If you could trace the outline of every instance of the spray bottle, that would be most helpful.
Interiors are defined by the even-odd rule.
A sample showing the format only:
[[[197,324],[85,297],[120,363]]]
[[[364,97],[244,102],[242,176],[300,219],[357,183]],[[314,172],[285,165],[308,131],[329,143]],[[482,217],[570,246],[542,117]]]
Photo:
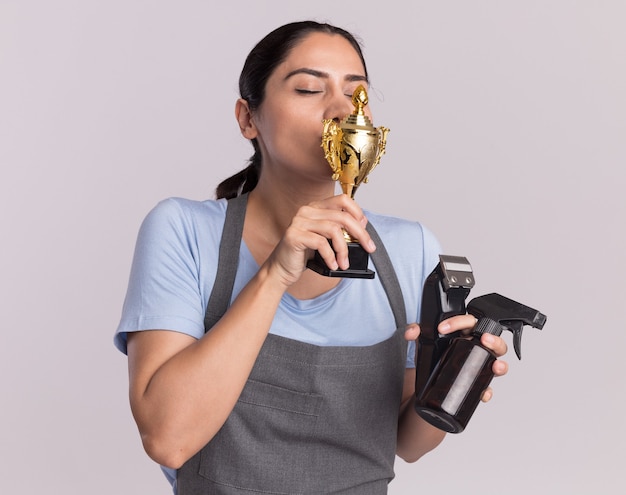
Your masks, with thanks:
[[[494,353],[479,342],[483,332],[499,336],[505,330],[512,331],[514,347],[517,357],[521,360],[521,338],[524,324],[541,330],[546,322],[546,315],[496,293],[492,293],[475,298],[465,307],[464,299],[474,284],[474,280],[469,263],[466,258],[441,255],[439,264],[428,278],[424,288],[420,326],[422,331],[417,344],[416,412],[424,419],[435,427],[451,433],[459,433],[464,430],[478,405],[482,394],[489,385],[493,377],[492,365],[497,358]],[[465,314],[466,310],[478,319],[469,339],[458,332],[447,336],[439,335],[436,328],[442,320],[454,314]],[[441,308],[451,309],[450,301],[454,301],[453,311],[440,311]],[[459,273],[466,276],[461,280],[465,285],[459,283]]]

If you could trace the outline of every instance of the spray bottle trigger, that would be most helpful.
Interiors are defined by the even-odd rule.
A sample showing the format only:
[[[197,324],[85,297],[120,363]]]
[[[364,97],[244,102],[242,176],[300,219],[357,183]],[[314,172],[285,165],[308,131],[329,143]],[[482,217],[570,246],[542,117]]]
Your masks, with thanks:
[[[522,335],[524,324],[524,322],[519,320],[515,320],[511,321],[501,321],[501,324],[511,331],[513,335],[513,344],[515,352],[519,360],[521,360],[521,349]]]

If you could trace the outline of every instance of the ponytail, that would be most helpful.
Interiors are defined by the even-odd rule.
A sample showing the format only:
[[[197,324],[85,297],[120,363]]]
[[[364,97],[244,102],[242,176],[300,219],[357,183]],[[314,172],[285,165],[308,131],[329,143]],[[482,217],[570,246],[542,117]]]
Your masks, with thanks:
[[[217,199],[231,199],[252,190],[257,184],[260,176],[261,160],[260,152],[256,152],[251,159],[249,166],[221,182],[217,187],[215,193]]]

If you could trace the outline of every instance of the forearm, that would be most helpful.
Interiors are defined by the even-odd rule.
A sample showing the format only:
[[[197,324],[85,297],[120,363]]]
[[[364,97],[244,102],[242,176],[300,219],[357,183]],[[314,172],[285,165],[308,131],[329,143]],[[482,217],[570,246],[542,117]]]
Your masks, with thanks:
[[[415,412],[414,405],[415,398],[413,396],[405,405],[401,414],[399,424],[398,434],[397,455],[407,462],[415,462],[427,453],[435,448],[442,442],[445,437],[445,432],[432,426],[425,421]]]
[[[138,358],[142,369],[133,370],[131,361],[131,375],[137,378],[131,381],[131,404],[147,453],[159,463],[173,467],[178,467],[208,442],[221,427],[232,410],[245,384],[269,330],[284,289],[269,277],[266,269],[262,268],[259,272],[241,292],[221,320],[203,337],[190,343],[186,342],[177,348],[154,341],[137,352],[144,354]],[[172,354],[156,366],[150,364],[150,345],[153,350],[169,348]],[[171,332],[160,332],[163,338],[171,338]]]

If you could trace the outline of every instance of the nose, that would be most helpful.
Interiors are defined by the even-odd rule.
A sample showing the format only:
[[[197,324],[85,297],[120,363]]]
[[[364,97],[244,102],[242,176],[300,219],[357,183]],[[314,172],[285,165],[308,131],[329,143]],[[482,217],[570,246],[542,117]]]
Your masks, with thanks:
[[[340,122],[347,115],[353,112],[354,106],[351,101],[351,96],[344,95],[342,91],[338,91],[333,94],[326,110],[324,118],[333,120],[336,122]]]

